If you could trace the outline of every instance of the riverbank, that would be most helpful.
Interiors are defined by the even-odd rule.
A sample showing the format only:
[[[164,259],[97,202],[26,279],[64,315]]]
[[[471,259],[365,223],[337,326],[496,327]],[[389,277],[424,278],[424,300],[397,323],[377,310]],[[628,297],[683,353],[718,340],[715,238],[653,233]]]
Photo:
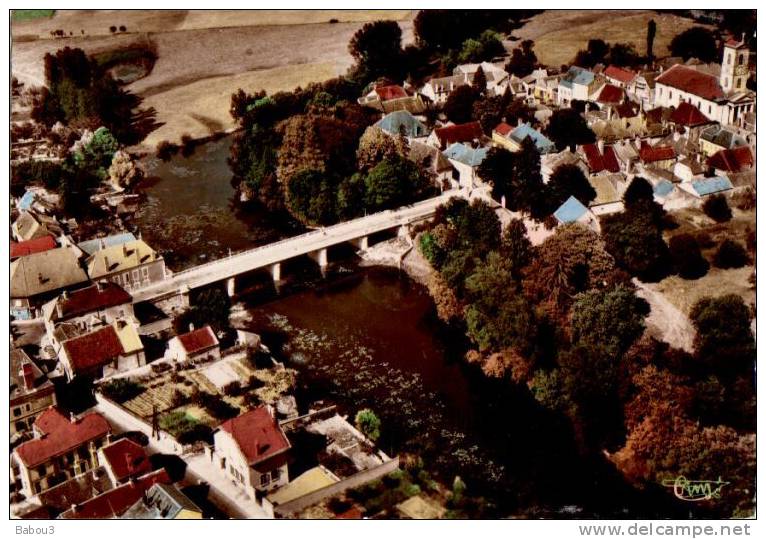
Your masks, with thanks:
[[[417,235],[415,239],[399,237],[376,244],[360,254],[361,260],[360,267],[370,267],[374,266],[393,267],[403,271],[414,281],[421,285],[426,286],[429,277],[434,273],[433,269],[417,248]]]

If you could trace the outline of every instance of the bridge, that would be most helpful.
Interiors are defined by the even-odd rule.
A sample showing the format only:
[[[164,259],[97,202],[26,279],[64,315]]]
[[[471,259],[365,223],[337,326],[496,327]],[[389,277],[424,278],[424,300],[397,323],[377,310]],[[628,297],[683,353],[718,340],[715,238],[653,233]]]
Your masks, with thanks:
[[[281,278],[281,263],[289,259],[309,254],[323,269],[328,264],[327,251],[330,247],[345,243],[351,243],[360,250],[367,250],[370,235],[383,231],[396,229],[401,234],[407,233],[410,225],[433,217],[436,208],[454,197],[471,198],[471,196],[486,197],[483,192],[468,193],[463,190],[450,190],[436,197],[394,210],[388,210],[316,230],[238,253],[174,273],[164,280],[132,291],[134,303],[168,297],[217,282],[226,281],[229,295],[234,296],[236,276],[264,268],[269,269],[274,280],[278,282]]]

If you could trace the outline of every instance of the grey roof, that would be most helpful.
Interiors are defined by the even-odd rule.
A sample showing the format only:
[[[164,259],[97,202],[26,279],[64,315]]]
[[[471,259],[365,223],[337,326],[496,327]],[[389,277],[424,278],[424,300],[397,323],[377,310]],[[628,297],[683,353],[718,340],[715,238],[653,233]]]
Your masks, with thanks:
[[[430,145],[422,143],[414,140],[410,145],[408,157],[411,161],[422,164],[430,158],[430,163],[429,168],[433,171],[437,173],[452,169],[453,167],[449,161],[440,150]]]
[[[700,138],[719,146],[728,149],[738,146],[746,145],[746,141],[742,137],[718,124],[709,126],[700,133]]]
[[[445,150],[444,154],[449,158],[472,167],[479,166],[486,156],[489,148],[477,148],[475,149],[461,143],[455,143]]]
[[[416,138],[426,136],[428,132],[426,126],[423,124],[409,112],[405,110],[399,110],[387,114],[374,125],[393,135],[399,135],[402,130],[406,136]]]
[[[184,509],[202,514],[202,510],[184,494],[177,488],[173,485],[159,484],[154,484],[148,490],[145,495],[125,512],[121,517],[123,519],[173,519]]]
[[[95,238],[81,242],[77,245],[82,251],[88,255],[91,255],[102,248],[109,247],[116,245],[120,245],[131,241],[135,241],[136,237],[131,232],[125,232],[100,238]]]
[[[11,262],[10,269],[10,289],[12,298],[26,298],[86,282],[88,278],[84,270],[80,265],[77,253],[74,248],[67,246],[25,256]]]

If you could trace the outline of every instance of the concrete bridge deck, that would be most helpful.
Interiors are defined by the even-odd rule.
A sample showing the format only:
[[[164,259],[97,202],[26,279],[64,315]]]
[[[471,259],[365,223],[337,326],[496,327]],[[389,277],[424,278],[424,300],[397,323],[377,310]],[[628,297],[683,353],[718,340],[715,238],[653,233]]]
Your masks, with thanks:
[[[152,300],[175,294],[187,288],[191,289],[230,279],[239,275],[261,268],[270,268],[276,281],[280,278],[280,263],[289,259],[304,255],[313,255],[321,267],[327,264],[326,249],[333,246],[348,242],[356,242],[361,249],[366,248],[367,237],[375,233],[407,226],[413,223],[433,217],[436,209],[453,197],[471,198],[465,191],[446,191],[439,196],[394,210],[388,210],[348,221],[238,253],[175,273],[171,277],[143,288],[132,291],[134,302]],[[229,281],[230,293],[233,293],[233,281]],[[476,192],[474,196],[483,196]]]

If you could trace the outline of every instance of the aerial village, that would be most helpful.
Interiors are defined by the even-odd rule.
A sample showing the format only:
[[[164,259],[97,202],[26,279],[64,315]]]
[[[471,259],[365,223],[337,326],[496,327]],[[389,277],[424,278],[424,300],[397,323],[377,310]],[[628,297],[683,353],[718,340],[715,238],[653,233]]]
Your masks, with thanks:
[[[132,155],[117,146],[106,128],[80,128],[59,122],[49,129],[32,119],[13,121],[12,166],[28,176],[11,195],[10,292],[11,340],[10,366],[11,512],[21,519],[196,518],[436,518],[448,516],[460,484],[420,486],[410,456],[391,455],[376,444],[380,424],[374,410],[339,407],[329,400],[303,402],[296,393],[299,371],[277,360],[258,335],[237,322],[234,312],[214,312],[223,290],[228,301],[238,296],[238,274],[266,267],[276,283],[282,279],[280,262],[294,256],[276,243],[175,272],[129,217],[142,198],[131,188],[140,173]],[[698,222],[720,222],[718,214],[752,210],[755,202],[756,94],[749,82],[754,76],[753,54],[746,35],[726,35],[713,62],[673,56],[650,57],[641,65],[598,61],[552,67],[529,60],[532,44],[514,43],[490,59],[456,64],[450,73],[433,75],[420,84],[379,76],[358,93],[355,102],[375,118],[363,136],[383,138],[380,148],[406,147],[405,158],[427,172],[429,197],[327,225],[318,218],[304,235],[280,241],[324,266],[328,264],[327,245],[351,241],[360,252],[368,250],[367,233],[352,236],[353,227],[396,228],[398,239],[419,247],[432,263],[422,235],[438,236],[427,227],[436,207],[456,198],[488,206],[504,228],[520,222],[533,250],[573,224],[586,229],[596,243],[610,217],[623,214],[636,197],[647,197],[670,216],[694,210]],[[71,154],[92,155],[111,145],[102,182],[88,190],[89,203],[102,212],[98,227],[62,210],[72,199],[45,181],[43,163],[59,163]],[[513,179],[504,183],[502,167],[506,156],[531,155],[550,200],[523,203]],[[365,489],[403,492],[395,505],[372,510],[352,495]],[[20,85],[13,89],[14,112],[32,109],[35,96]],[[477,100],[505,104],[498,111],[470,109]],[[531,63],[516,75],[521,60]],[[512,103],[518,114],[506,113]]]

